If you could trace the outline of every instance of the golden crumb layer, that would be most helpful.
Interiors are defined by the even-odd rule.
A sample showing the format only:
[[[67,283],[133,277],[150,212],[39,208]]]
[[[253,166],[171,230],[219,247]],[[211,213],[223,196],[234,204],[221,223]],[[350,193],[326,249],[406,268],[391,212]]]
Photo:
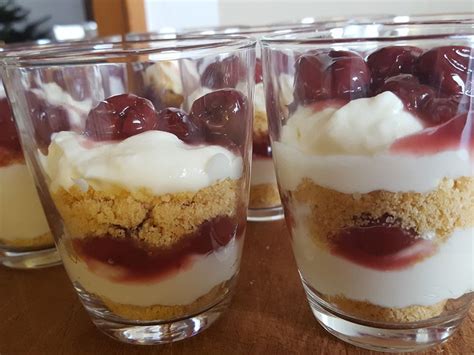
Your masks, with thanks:
[[[267,116],[265,111],[255,111],[254,115],[253,126],[253,131],[254,135],[258,136],[261,135],[268,135],[268,123]]]
[[[281,202],[277,184],[275,183],[269,183],[265,184],[252,185],[250,188],[250,193],[249,208],[268,208],[275,207],[281,205]]]
[[[185,98],[181,95],[169,90],[164,90],[164,91],[157,93],[159,94],[158,96],[163,104],[164,107],[175,107],[179,108],[183,102]]]
[[[311,180],[305,179],[301,182],[296,191],[288,193],[289,200],[293,203],[301,203],[310,207],[311,214],[307,221],[312,236],[318,244],[326,244],[329,238],[343,227],[360,226],[367,222],[367,218],[361,219],[364,215],[376,219],[381,217],[385,214],[390,214],[403,228],[413,228],[419,235],[435,232],[439,242],[444,241],[451,236],[455,229],[463,229],[474,226],[474,178],[468,177],[462,177],[456,180],[444,178],[436,190],[424,194],[412,192],[405,192],[395,193],[384,191],[376,191],[365,194],[346,194],[314,184]]]
[[[224,298],[229,293],[229,289],[226,287],[227,281],[214,287],[206,294],[202,296],[195,301],[188,305],[172,305],[174,306],[164,305],[140,306],[117,303],[105,297],[99,296],[108,309],[115,314],[123,318],[131,320],[140,320],[144,321],[161,320],[159,321],[170,320],[196,314],[215,304]]]
[[[0,239],[0,244],[8,247],[19,248],[33,248],[50,247],[54,246],[54,242],[51,232],[46,233],[41,235],[30,239]]]
[[[426,320],[440,315],[443,311],[448,300],[443,300],[431,306],[424,306],[414,305],[402,308],[393,308],[383,307],[364,301],[357,301],[349,299],[343,296],[331,296],[323,295],[322,298],[350,316],[370,321],[397,323],[406,323]]]
[[[239,198],[240,180],[226,179],[208,187],[199,190],[195,192],[183,192],[156,196],[145,190],[133,192],[120,188],[102,191],[90,188],[85,193],[75,186],[67,190],[61,188],[51,193],[57,208],[63,219],[70,237],[79,238],[108,235],[119,238],[128,237],[137,239],[158,247],[169,247],[187,235],[193,232],[205,221],[220,216],[232,216],[236,214]]]

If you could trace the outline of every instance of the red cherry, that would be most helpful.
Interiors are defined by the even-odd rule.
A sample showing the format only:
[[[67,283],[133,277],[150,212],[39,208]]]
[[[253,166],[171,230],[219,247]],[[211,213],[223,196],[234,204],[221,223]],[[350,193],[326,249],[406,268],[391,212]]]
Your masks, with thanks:
[[[416,68],[417,74],[421,82],[433,86],[443,95],[451,95],[466,94],[469,88],[467,87],[468,73],[472,76],[474,56],[472,48],[464,46],[447,46],[431,49],[420,56]]]
[[[139,134],[143,132],[155,129],[158,116],[153,105],[149,100],[142,98],[137,97],[134,105],[127,108],[123,111],[122,120],[123,118],[122,134],[128,137]]]
[[[86,122],[85,131],[87,135],[96,140],[114,140],[121,139],[121,121],[119,116],[116,112],[114,105],[106,101],[101,101],[96,107],[89,112]]]
[[[306,104],[321,99],[325,98],[328,96],[323,86],[324,65],[319,56],[312,54],[306,54],[299,57],[295,65],[295,81],[294,85],[295,89],[295,98],[299,103]]]
[[[155,129],[157,118],[156,112],[152,103],[148,100],[132,94],[120,94],[108,98],[100,103],[90,111],[86,123],[86,134],[96,140],[116,140],[123,139],[150,130]]]
[[[295,85],[295,99],[301,103],[306,104],[319,100],[328,99],[353,99],[363,97],[367,95],[367,91],[370,80],[370,73],[368,68],[362,57],[355,52],[330,50],[332,51],[320,52],[302,55],[296,62]]]
[[[371,86],[373,91],[376,92],[380,90],[380,86],[383,85],[386,79],[401,74],[413,74],[414,72],[416,61],[418,57],[422,52],[420,48],[409,46],[388,46],[375,51],[367,57],[367,63],[370,69],[372,77],[372,81]]]
[[[466,96],[453,96],[446,98],[431,98],[427,100],[423,107],[422,112],[422,119],[431,126],[439,125],[446,122],[452,118],[460,114],[467,113],[470,99]]]
[[[38,98],[33,92],[26,92],[27,100],[30,114],[33,121],[37,142],[40,147],[47,147],[51,142],[51,135],[54,133],[64,131],[68,131],[70,127],[67,111],[63,107],[51,105],[42,99]]]
[[[248,103],[245,97],[239,91],[231,89],[224,89],[215,91],[201,97],[193,103],[190,114],[193,120],[202,124],[206,136],[206,140],[210,142],[221,142],[223,138],[228,138],[238,145],[241,145],[245,140],[246,127],[249,110]]]
[[[193,143],[200,143],[204,137],[198,124],[192,121],[190,116],[185,112],[176,108],[167,108],[162,110],[158,114],[157,127],[155,128],[161,131],[165,131],[173,134],[183,141],[190,144]]]
[[[415,111],[419,110],[423,107],[424,103],[435,95],[434,90],[429,86],[420,84],[417,78],[409,74],[402,74],[388,78],[380,89],[378,93],[386,91],[390,91],[397,95],[404,103],[407,110],[410,111]]]
[[[263,82],[263,75],[262,64],[261,59],[257,58],[256,60],[255,73],[255,84],[257,84]]]
[[[21,147],[18,135],[12,113],[9,103],[7,98],[1,98],[0,101],[0,147],[16,151],[21,151]]]
[[[332,50],[328,55],[332,62],[326,70],[325,77],[325,84],[332,98],[347,99],[354,99],[367,96],[368,87],[370,82],[370,70],[362,57],[358,53],[347,51],[336,51]]]
[[[243,74],[244,69],[238,57],[236,56],[231,56],[224,59],[210,64],[204,71],[201,78],[201,85],[213,89],[231,88],[235,88],[240,78]]]

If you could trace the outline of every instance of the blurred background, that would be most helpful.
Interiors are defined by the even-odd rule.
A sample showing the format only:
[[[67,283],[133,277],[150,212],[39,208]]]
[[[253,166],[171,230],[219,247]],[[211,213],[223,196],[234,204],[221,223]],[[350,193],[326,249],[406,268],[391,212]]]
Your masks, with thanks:
[[[288,0],[284,1],[272,0],[0,0],[0,40],[8,43],[43,38],[59,40],[67,40],[88,38],[98,35],[124,34],[131,32],[158,31],[165,32],[182,31],[190,28],[235,25],[259,25],[284,22],[324,20],[333,17],[380,14],[409,15],[424,13],[474,12],[474,0]]]

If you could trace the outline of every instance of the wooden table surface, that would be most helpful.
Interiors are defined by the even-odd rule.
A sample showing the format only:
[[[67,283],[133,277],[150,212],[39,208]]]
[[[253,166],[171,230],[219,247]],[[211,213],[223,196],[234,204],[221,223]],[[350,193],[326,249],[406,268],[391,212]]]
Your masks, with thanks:
[[[19,271],[0,268],[0,354],[144,354],[160,352],[160,354],[333,354],[369,354],[373,353],[346,344],[325,332],[318,324],[311,313],[298,277],[296,266],[290,248],[289,239],[284,222],[250,223],[247,230],[247,236],[238,287],[230,309],[210,328],[194,338],[168,345],[145,347],[123,344],[109,338],[96,330],[78,300],[62,266],[34,271]],[[418,354],[474,354],[474,308],[459,332],[445,344]]]

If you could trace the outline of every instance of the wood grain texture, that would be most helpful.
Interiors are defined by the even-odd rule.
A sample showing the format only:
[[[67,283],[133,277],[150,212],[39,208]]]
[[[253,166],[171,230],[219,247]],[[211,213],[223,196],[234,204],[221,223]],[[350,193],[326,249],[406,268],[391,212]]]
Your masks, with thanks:
[[[107,36],[119,34],[124,35],[130,32],[145,32],[147,28],[145,13],[145,9],[144,0],[92,0],[92,12],[94,21],[97,23],[99,36]]]
[[[317,323],[311,313],[298,277],[295,263],[291,252],[288,234],[283,222],[267,223],[249,223],[241,273],[236,294],[231,307],[226,314],[209,329],[196,337],[178,343],[156,347],[141,347],[122,344],[111,339],[96,330],[78,300],[62,267],[31,271],[19,271],[0,268],[0,355],[35,354],[150,354],[159,352],[163,354],[340,354],[376,354],[343,343],[326,333]],[[474,308],[458,333],[445,344],[417,354],[474,354]]]

